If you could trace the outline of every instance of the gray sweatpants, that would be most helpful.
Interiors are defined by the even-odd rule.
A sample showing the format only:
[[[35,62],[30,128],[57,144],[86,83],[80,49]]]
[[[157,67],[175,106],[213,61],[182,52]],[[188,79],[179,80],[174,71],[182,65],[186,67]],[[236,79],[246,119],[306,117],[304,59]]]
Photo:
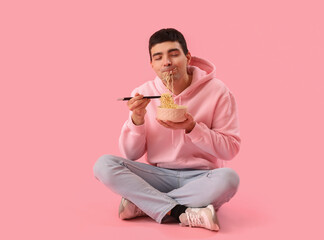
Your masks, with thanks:
[[[114,192],[126,198],[132,202],[155,221],[161,223],[166,214],[174,207],[179,204],[189,207],[204,207],[212,203],[216,210],[223,204],[231,199],[236,192],[239,184],[239,177],[231,168],[220,168],[212,170],[191,170],[169,169],[161,168],[140,162],[132,161],[120,157],[109,155],[104,155],[98,159],[94,166],[94,176],[98,179],[110,189]]]

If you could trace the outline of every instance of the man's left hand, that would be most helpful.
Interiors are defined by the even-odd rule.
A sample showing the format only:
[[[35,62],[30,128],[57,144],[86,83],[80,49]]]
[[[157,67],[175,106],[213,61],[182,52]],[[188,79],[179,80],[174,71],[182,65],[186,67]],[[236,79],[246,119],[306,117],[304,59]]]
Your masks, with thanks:
[[[187,133],[190,133],[195,126],[196,123],[193,118],[189,113],[186,113],[185,116],[187,118],[185,121],[181,122],[176,122],[168,121],[164,121],[157,119],[156,120],[163,126],[167,128],[174,129],[185,129],[186,134]]]

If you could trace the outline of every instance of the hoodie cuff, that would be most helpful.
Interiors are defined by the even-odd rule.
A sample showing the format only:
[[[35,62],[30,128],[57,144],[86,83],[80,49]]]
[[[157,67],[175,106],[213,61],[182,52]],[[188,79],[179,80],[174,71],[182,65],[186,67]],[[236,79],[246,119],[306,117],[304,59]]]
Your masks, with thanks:
[[[203,130],[201,126],[196,122],[195,126],[190,133],[186,134],[186,136],[188,136],[191,140],[193,142],[198,142],[202,139],[203,133],[202,135]]]
[[[132,120],[130,116],[127,122],[127,126],[131,131],[132,132],[136,134],[141,135],[145,133],[145,128],[144,124],[140,125],[135,125]]]

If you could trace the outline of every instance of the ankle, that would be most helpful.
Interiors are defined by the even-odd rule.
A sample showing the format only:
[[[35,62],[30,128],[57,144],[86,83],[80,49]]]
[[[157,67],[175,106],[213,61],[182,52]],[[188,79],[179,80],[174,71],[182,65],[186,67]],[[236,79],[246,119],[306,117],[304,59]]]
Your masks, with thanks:
[[[182,205],[176,205],[170,212],[170,216],[174,217],[176,220],[180,222],[180,219],[179,218],[182,213],[186,213],[185,212],[187,208],[186,206]]]

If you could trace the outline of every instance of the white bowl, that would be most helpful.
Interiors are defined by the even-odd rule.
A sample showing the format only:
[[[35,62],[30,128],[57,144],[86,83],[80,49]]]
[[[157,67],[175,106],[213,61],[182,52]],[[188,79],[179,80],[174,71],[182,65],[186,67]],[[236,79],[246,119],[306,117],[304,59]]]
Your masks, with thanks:
[[[184,116],[187,111],[187,107],[185,106],[179,106],[176,108],[164,108],[158,107],[157,110],[157,118],[163,121],[170,120],[168,121],[177,122],[183,122],[187,118]]]

